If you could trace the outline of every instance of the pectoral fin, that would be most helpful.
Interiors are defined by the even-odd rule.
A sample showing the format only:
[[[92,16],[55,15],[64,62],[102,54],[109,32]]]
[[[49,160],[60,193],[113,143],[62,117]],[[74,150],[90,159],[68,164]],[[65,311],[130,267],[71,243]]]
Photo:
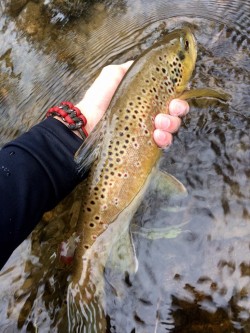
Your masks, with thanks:
[[[181,99],[186,99],[184,100],[195,98],[203,98],[201,97],[208,98],[213,98],[225,101],[229,100],[231,96],[223,91],[219,90],[215,90],[208,88],[202,88],[200,89],[196,89],[184,91],[179,97]]]
[[[149,186],[149,192],[151,192],[158,193],[160,197],[181,196],[185,196],[187,195],[187,191],[184,185],[172,175],[164,171],[158,171],[152,179]]]
[[[153,198],[153,204],[145,205],[146,215],[145,226],[142,219],[139,224],[135,223],[131,225],[131,232],[142,237],[152,240],[163,238],[175,238],[182,232],[182,228],[187,222],[187,218],[185,217],[186,203],[188,196],[187,190],[183,184],[173,176],[165,172],[157,170],[151,180],[145,202],[150,202],[151,198]],[[153,221],[151,218],[147,219],[147,217],[153,217]]]

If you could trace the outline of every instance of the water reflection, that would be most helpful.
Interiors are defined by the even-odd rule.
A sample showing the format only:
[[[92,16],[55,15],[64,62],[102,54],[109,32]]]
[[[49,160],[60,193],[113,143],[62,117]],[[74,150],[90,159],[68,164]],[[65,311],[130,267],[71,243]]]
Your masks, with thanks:
[[[135,232],[134,237],[139,263],[139,270],[135,276],[129,276],[121,270],[114,270],[112,266],[106,267],[107,308],[111,332],[248,332],[250,328],[250,279],[249,249],[250,223],[249,201],[250,197],[249,164],[250,157],[249,82],[249,3],[245,1],[186,1],[173,4],[169,1],[138,1],[97,2],[85,12],[77,7],[67,7],[69,2],[49,1],[44,8],[44,1],[13,1],[8,13],[1,2],[1,38],[0,65],[1,144],[20,134],[42,118],[46,109],[63,99],[79,100],[102,66],[112,62],[122,62],[137,56],[163,33],[184,23],[192,28],[198,41],[199,51],[196,70],[191,85],[195,87],[207,86],[226,89],[233,96],[229,104],[221,104],[216,101],[198,100],[191,102],[191,112],[185,119],[172,147],[163,154],[162,167],[181,181],[188,188],[189,196],[182,204],[184,209],[170,212],[163,209],[165,202],[155,194],[147,198],[137,215],[137,224],[147,228],[179,226],[179,232],[174,238],[164,237],[153,240]],[[80,187],[52,212],[47,213],[33,234],[13,256],[10,263],[0,277],[1,293],[0,326],[2,331],[34,331],[38,328],[44,332],[56,332],[61,319],[59,315],[71,267],[59,260],[58,245],[69,238],[76,223],[79,209]],[[75,5],[84,3],[75,1]],[[67,12],[76,8],[76,12]]]

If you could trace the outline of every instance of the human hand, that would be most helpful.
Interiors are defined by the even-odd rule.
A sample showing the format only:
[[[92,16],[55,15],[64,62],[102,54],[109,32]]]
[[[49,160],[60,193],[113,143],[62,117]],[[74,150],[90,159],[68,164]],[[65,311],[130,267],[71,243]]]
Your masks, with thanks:
[[[113,96],[118,86],[128,69],[132,65],[133,61],[129,61],[120,65],[111,65],[104,67],[100,74],[89,89],[87,91],[82,101],[76,105],[86,117],[87,121],[86,129],[88,133],[90,133],[106,111]],[[155,118],[155,130],[153,136],[156,143],[159,147],[165,147],[171,144],[173,139],[173,133],[179,130],[181,122],[180,117],[186,115],[189,110],[189,106],[187,102],[179,99],[173,99],[169,105],[169,114],[158,114]]]

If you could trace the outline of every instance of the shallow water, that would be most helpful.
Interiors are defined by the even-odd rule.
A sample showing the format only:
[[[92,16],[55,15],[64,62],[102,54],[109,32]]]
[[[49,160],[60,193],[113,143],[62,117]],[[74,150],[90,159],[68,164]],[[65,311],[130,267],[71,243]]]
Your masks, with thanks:
[[[191,87],[221,88],[231,94],[231,100],[226,105],[217,101],[197,100],[190,102],[191,110],[170,148],[164,152],[161,167],[175,176],[186,186],[189,196],[180,204],[182,209],[168,210],[165,202],[155,194],[147,197],[136,216],[136,224],[145,228],[180,226],[175,236],[158,239],[149,239],[134,231],[134,240],[139,263],[138,272],[133,276],[125,276],[123,271],[114,270],[111,264],[106,270],[106,280],[107,308],[110,332],[250,332],[250,263],[249,259],[250,245],[250,178],[249,59],[249,5],[247,1],[183,1],[174,5],[169,1],[118,1],[114,4],[97,3],[79,18],[74,18],[55,10],[53,18],[41,10],[41,4],[27,2],[26,10],[18,14],[12,9],[12,16],[7,15],[3,4],[0,5],[3,14],[0,19],[1,33],[0,70],[1,144],[15,137],[43,118],[46,109],[62,100],[78,101],[103,66],[110,63],[120,63],[137,56],[148,47],[164,32],[187,24],[193,30],[198,42],[198,60]],[[74,229],[80,205],[78,197],[80,187],[52,212],[48,213],[32,235],[13,256],[0,277],[1,308],[0,313],[0,327],[3,332],[30,331],[52,332],[57,331],[60,307],[64,301],[64,293],[71,267],[58,261],[58,246]],[[33,12],[34,19],[26,17],[29,11]]]

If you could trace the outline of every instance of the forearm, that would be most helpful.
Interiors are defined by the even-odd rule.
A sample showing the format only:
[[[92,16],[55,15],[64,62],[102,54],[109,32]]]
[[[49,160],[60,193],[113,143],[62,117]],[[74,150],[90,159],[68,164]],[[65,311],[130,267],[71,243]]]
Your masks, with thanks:
[[[76,166],[73,159],[74,154],[83,141],[75,135],[64,125],[52,118],[48,118],[17,139],[7,144],[0,152],[1,169],[0,176],[0,187],[1,199],[0,204],[1,208],[0,221],[0,266],[4,263],[11,253],[28,235],[39,221],[44,212],[51,209],[70,192],[81,180],[77,172]]]

